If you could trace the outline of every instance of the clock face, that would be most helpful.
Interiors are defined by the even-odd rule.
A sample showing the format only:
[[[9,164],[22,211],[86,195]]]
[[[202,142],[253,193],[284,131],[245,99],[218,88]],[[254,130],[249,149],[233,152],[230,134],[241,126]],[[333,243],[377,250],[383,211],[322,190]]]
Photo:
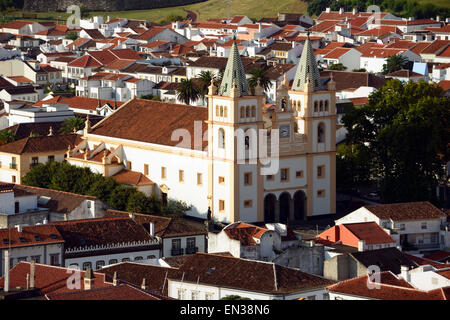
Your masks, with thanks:
[[[283,138],[289,137],[290,131],[290,126],[280,126],[280,136]]]

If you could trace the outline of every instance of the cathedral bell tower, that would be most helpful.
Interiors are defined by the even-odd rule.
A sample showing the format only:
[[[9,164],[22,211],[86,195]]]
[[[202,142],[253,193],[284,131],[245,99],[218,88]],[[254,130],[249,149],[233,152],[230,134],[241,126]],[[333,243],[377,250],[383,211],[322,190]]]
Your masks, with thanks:
[[[263,220],[263,183],[260,173],[260,162],[258,158],[258,133],[263,127],[263,115],[264,95],[261,88],[255,88],[255,95],[251,95],[243,64],[236,43],[233,44],[220,87],[215,87],[213,83],[209,86],[208,103],[208,197],[209,205],[214,221],[229,222],[241,221],[254,222]]]
[[[306,153],[308,165],[307,176],[307,201],[308,215],[315,215],[335,213],[336,201],[336,108],[335,83],[332,77],[326,88],[322,82],[308,33],[293,83],[292,87],[289,91],[290,100],[294,114],[294,119],[297,124],[298,132],[306,137]]]

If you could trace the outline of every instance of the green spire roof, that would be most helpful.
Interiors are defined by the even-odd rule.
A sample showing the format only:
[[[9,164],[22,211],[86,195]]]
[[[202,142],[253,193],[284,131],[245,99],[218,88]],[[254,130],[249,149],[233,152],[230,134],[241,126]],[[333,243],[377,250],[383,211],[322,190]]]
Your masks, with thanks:
[[[293,83],[292,90],[299,91],[305,91],[306,87],[306,81],[308,77],[309,77],[314,90],[324,90],[321,82],[320,75],[317,64],[310,41],[308,33],[300,60]]]
[[[238,92],[238,96],[242,96],[249,95],[249,87],[246,76],[245,72],[239,52],[235,41],[233,43],[231,51],[223,77],[221,85],[219,89],[219,95],[226,96],[231,96],[231,92],[234,84],[237,86]]]

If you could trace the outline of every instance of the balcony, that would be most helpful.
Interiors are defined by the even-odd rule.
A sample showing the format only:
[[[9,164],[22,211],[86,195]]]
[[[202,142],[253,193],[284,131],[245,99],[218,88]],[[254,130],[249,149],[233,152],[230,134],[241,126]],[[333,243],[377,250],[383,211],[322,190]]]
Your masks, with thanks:
[[[17,169],[17,164],[15,163],[10,163],[10,169],[18,170]]]
[[[187,249],[186,247],[186,252],[184,253],[189,254],[194,254],[198,252],[198,247],[188,247]]]
[[[181,249],[173,249],[171,250],[171,254],[172,256],[176,256],[183,255],[184,251],[184,249],[183,249],[179,248]]]

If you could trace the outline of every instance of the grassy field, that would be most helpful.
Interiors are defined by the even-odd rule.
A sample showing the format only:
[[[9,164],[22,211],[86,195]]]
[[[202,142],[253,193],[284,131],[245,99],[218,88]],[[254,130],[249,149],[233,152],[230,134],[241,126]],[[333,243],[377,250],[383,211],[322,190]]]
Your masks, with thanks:
[[[228,7],[231,17],[238,15],[246,15],[253,19],[259,19],[263,17],[276,16],[278,12],[301,13],[306,13],[307,2],[300,0],[208,0],[208,1],[191,5],[159,9],[147,10],[126,11],[104,12],[90,12],[91,16],[95,15],[110,16],[111,18],[120,17],[131,19],[143,19],[154,22],[158,22],[170,15],[175,15],[186,16],[186,12],[183,9],[194,11],[198,16],[198,20],[204,20],[211,18],[228,17]],[[69,15],[62,12],[50,12],[48,13],[38,13],[38,18],[46,18],[50,17],[55,20],[59,18],[66,19]],[[9,14],[19,17],[22,13],[20,10]]]

